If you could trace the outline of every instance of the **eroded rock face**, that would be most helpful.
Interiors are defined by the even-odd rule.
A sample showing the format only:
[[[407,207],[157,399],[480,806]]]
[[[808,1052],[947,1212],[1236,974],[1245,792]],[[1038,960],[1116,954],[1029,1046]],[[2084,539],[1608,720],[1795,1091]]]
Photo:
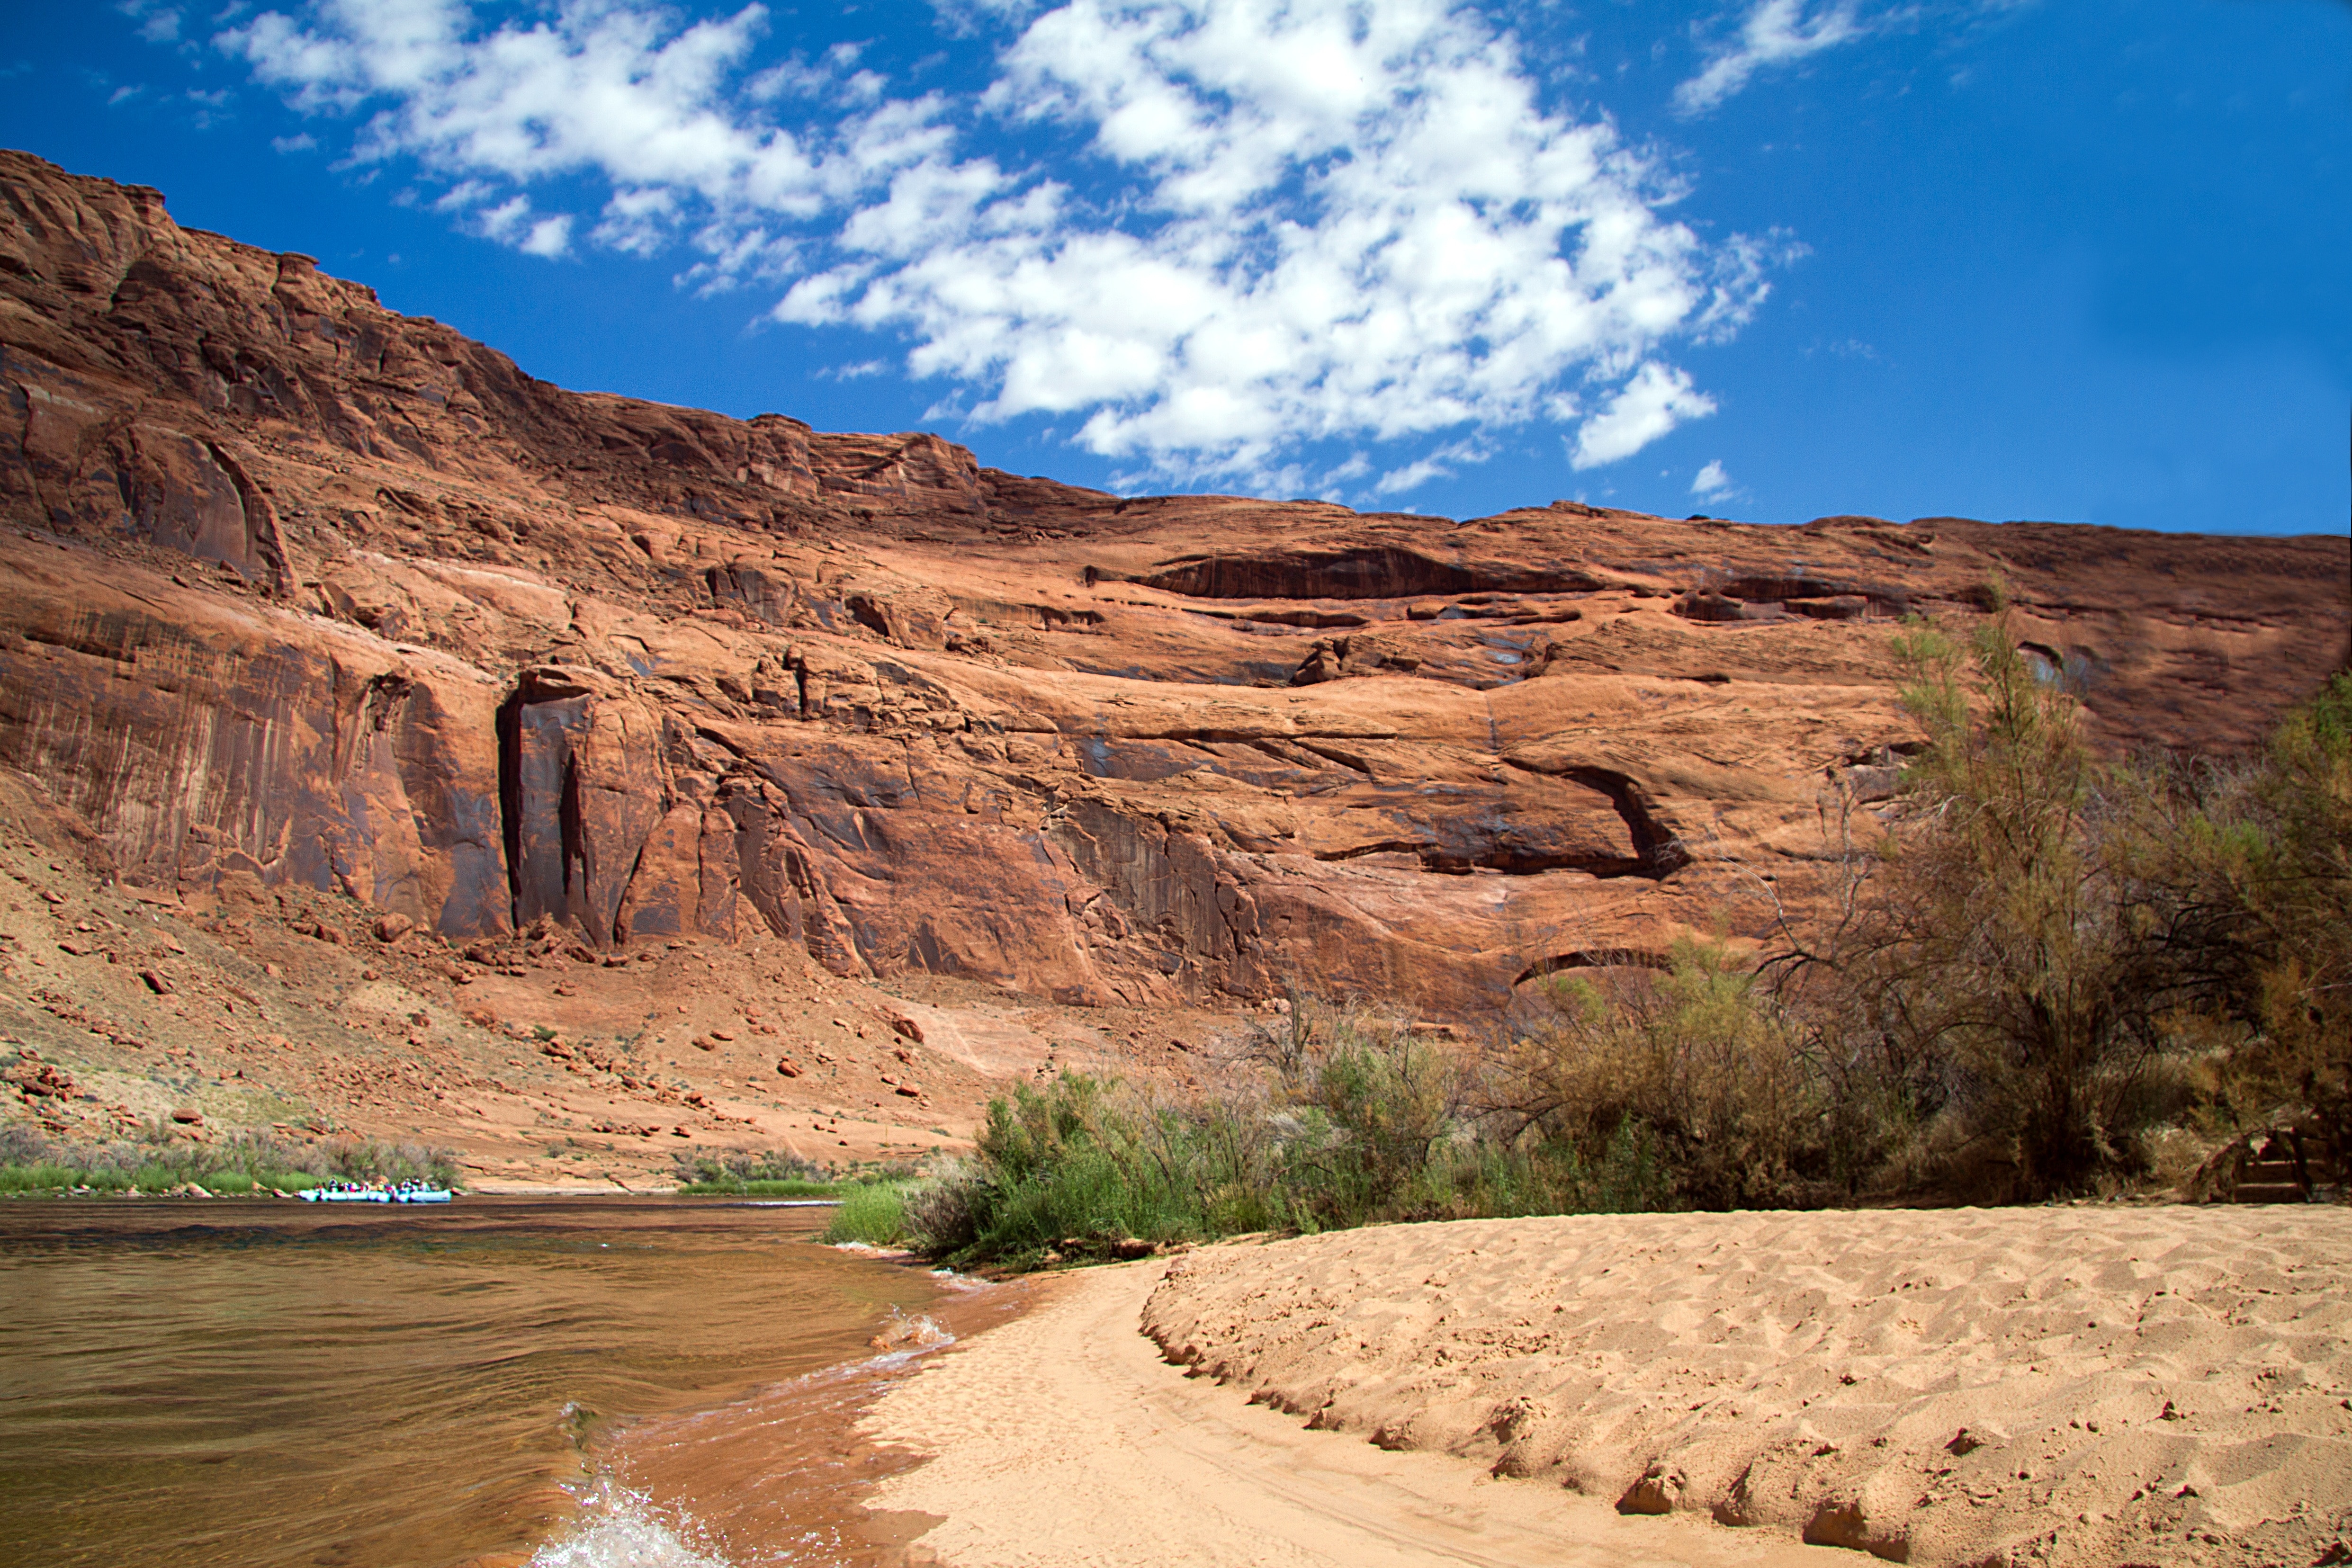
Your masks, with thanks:
[[[1266,998],[1286,982],[1401,997],[1433,1016],[1484,1010],[1527,977],[1580,962],[1641,962],[1691,928],[1756,932],[1773,904],[1811,895],[1838,813],[1886,798],[1889,750],[1914,738],[1894,696],[1893,618],[1978,616],[1997,573],[2053,678],[2074,682],[2112,743],[2244,746],[2347,653],[2346,541],[2139,534],[2054,525],[1832,517],[1795,529],[1657,518],[1563,503],[1464,522],[1220,497],[1122,498],[992,470],[934,435],[828,435],[774,414],[750,421],[553,388],[438,323],[399,317],[310,263],[177,228],[156,195],[0,155],[0,763],[35,776],[98,829],[127,879],[195,893],[232,877],[339,889],[447,936],[484,936],[551,916],[600,951],[665,938],[793,942],[837,975],[962,974],[1071,1003]]]

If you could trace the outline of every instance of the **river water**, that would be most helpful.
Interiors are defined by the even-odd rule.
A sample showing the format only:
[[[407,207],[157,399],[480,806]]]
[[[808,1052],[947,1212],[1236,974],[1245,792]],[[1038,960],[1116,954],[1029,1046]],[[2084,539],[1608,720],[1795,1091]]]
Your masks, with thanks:
[[[865,1396],[938,1336],[919,1331],[953,1290],[933,1276],[814,1244],[827,1211],[653,1198],[463,1199],[445,1209],[222,1201],[23,1201],[0,1204],[0,1561],[22,1568],[170,1562],[178,1568],[750,1568],[767,1563],[853,1564],[881,1562],[924,1521],[877,1521],[855,1506],[858,1489],[908,1459],[861,1449],[845,1430]],[[961,1301],[967,1322],[997,1310]],[[906,1349],[877,1355],[876,1335]]]

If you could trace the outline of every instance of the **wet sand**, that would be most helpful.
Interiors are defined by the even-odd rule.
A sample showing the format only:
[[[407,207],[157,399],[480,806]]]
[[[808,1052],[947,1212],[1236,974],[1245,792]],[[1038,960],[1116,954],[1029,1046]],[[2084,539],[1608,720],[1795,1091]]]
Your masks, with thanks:
[[[879,1395],[909,1378],[950,1344],[981,1335],[1019,1315],[1035,1293],[1031,1281],[993,1283],[931,1276],[918,1260],[899,1255],[868,1253],[866,1257],[929,1286],[934,1297],[920,1312],[894,1314],[867,1343],[866,1354],[787,1381],[756,1387],[726,1403],[675,1411],[629,1423],[597,1455],[610,1485],[588,1499],[588,1530],[572,1532],[569,1552],[541,1550],[537,1568],[760,1568],[766,1564],[818,1563],[826,1568],[898,1568],[908,1561],[908,1545],[936,1521],[933,1518],[863,1507],[877,1483],[922,1462],[904,1447],[877,1445],[859,1433],[859,1422]],[[666,1542],[649,1545],[647,1523],[658,1525]]]
[[[918,1549],[959,1564],[1822,1563],[1807,1540],[1915,1563],[2180,1564],[2344,1562],[2352,1529],[2352,1211],[2337,1208],[2101,1208],[1602,1217],[1391,1227],[1234,1247],[1064,1278],[1030,1313],[942,1357],[876,1404],[865,1430],[933,1458],[882,1484],[868,1506],[939,1516]]]

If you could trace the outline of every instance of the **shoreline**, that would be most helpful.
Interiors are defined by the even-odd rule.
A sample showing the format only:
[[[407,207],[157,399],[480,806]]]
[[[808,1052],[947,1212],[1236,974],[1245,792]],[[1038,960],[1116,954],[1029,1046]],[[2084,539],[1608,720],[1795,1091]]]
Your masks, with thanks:
[[[693,1404],[619,1422],[587,1455],[588,1471],[566,1493],[564,1518],[525,1550],[463,1565],[468,1568],[600,1568],[614,1563],[671,1563],[699,1564],[815,1560],[835,1568],[898,1568],[920,1558],[908,1549],[936,1519],[866,1509],[875,1484],[923,1463],[922,1455],[871,1439],[861,1428],[872,1406],[933,1362],[1027,1311],[1041,1282],[937,1276],[929,1262],[910,1253],[815,1242],[844,1258],[921,1277],[930,1299],[885,1321],[861,1354],[711,1403]]]
[[[683,1187],[623,1187],[619,1185],[559,1185],[555,1183],[491,1183],[476,1187],[452,1187],[449,1191],[460,1199],[687,1199],[712,1204],[750,1204],[760,1208],[840,1208],[843,1199],[806,1199],[803,1197],[763,1197],[756,1192],[688,1192]],[[27,1187],[0,1190],[0,1201],[38,1201],[42,1204],[68,1204],[79,1199],[133,1199],[177,1204],[255,1204],[258,1201],[302,1201],[299,1187],[257,1187],[250,1192],[184,1192],[169,1188],[149,1193],[146,1187]]]
[[[860,1427],[870,1439],[929,1457],[877,1489],[868,1509],[937,1518],[917,1545],[947,1568],[1426,1563],[1815,1563],[1822,1544],[1919,1565],[2027,1562],[2063,1568],[2342,1561],[2352,1536],[2352,1210],[2167,1208],[1592,1217],[1380,1227],[1188,1253],[1064,1276],[1033,1311],[938,1359],[877,1399]]]

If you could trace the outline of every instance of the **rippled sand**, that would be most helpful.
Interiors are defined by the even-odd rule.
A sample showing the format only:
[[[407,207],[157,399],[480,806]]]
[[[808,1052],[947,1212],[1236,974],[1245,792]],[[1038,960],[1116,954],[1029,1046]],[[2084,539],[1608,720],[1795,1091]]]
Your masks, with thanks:
[[[1913,1563],[2196,1564],[2344,1562],[2352,1541],[2352,1210],[2098,1208],[1603,1217],[1392,1227],[1192,1252],[1173,1261],[1074,1278],[1057,1301],[928,1371],[877,1407],[877,1429],[940,1458],[887,1486],[880,1504],[946,1516],[924,1542],[950,1563],[1762,1561],[1837,1544]]]

